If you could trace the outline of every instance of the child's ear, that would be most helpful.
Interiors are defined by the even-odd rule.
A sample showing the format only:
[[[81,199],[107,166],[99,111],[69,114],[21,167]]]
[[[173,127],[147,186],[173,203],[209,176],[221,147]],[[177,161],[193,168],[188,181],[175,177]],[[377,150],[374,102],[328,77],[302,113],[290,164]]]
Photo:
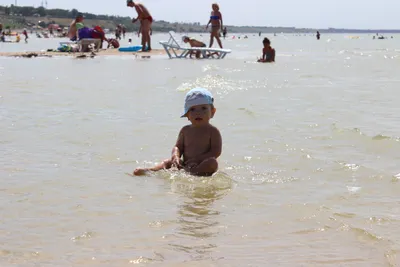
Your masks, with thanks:
[[[211,117],[212,119],[216,111],[216,108],[213,108],[211,111]]]

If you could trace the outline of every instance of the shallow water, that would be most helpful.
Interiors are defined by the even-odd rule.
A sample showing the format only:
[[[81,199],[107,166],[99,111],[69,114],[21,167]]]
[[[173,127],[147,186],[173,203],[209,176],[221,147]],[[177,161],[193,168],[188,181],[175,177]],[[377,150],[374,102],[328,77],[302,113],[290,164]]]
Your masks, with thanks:
[[[234,51],[223,60],[169,60],[165,55],[145,59],[128,55],[122,57],[108,56],[84,60],[63,57],[27,59],[0,58],[0,177],[1,181],[0,194],[0,266],[128,266],[132,265],[193,266],[400,266],[400,261],[400,166],[400,137],[398,93],[400,66],[400,36],[385,40],[372,40],[372,35],[360,35],[360,39],[352,39],[347,35],[325,35],[318,43],[313,37],[288,35],[268,36],[277,50],[276,64],[254,64],[261,51],[261,38],[250,34],[248,39],[226,39],[224,45]],[[220,129],[223,137],[223,155],[219,158],[220,170],[213,178],[195,178],[182,173],[162,172],[146,177],[127,176],[137,166],[149,166],[169,156],[179,130],[187,121],[180,118],[185,92],[196,86],[206,87],[213,92],[217,111],[212,123]],[[0,44],[0,51],[38,50],[56,47],[59,39],[33,39],[27,44]],[[154,34],[154,48],[161,48],[155,43],[168,37]]]

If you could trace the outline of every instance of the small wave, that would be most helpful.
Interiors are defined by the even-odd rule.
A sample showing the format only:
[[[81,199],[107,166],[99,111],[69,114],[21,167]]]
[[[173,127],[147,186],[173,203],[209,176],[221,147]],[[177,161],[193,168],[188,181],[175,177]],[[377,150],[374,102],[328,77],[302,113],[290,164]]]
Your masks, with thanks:
[[[400,137],[393,137],[380,134],[373,136],[372,137],[362,132],[360,128],[356,128],[356,127],[351,129],[345,128],[341,128],[337,127],[336,123],[334,123],[331,125],[331,129],[333,132],[346,134],[346,133],[359,135],[367,138],[371,140],[377,141],[388,140],[398,142],[400,142]]]
[[[247,115],[253,116],[256,114],[254,112],[246,108],[238,108],[238,110],[240,110],[244,111]]]
[[[364,239],[366,241],[373,241],[375,242],[384,240],[384,238],[368,230],[362,228],[354,227],[350,225],[346,224],[342,224],[342,225],[338,230],[342,231],[346,231],[354,233],[357,237]]]
[[[307,229],[294,232],[291,234],[296,234],[300,235],[313,233],[318,232],[323,232],[327,230],[324,228],[314,228],[312,229]]]
[[[377,135],[373,137],[372,136],[372,140],[378,140],[376,141],[383,140],[392,140],[398,142],[400,141],[400,138],[398,137],[392,137],[379,134]]]
[[[149,263],[153,261],[154,261],[154,259],[148,258],[141,256],[135,259],[131,260],[129,260],[130,265],[131,264],[140,264]]]
[[[349,163],[343,162],[338,161],[337,163],[341,166],[341,169],[349,170],[353,171],[357,171],[359,170],[361,166],[357,164],[353,163]]]
[[[90,239],[94,236],[94,232],[84,232],[84,233],[78,236],[73,237],[72,236],[71,241],[76,242],[82,240]]]
[[[332,215],[345,218],[352,218],[356,217],[356,214],[352,213],[343,212],[341,213],[335,213]]]

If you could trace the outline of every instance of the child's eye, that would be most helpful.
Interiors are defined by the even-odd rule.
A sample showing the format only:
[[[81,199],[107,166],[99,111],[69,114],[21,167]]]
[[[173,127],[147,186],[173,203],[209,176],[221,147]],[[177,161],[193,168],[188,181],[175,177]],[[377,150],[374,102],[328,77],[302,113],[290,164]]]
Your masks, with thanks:
[[[190,111],[194,111],[194,108],[190,108]]]
[[[203,110],[206,110],[208,108],[206,107],[202,107]]]

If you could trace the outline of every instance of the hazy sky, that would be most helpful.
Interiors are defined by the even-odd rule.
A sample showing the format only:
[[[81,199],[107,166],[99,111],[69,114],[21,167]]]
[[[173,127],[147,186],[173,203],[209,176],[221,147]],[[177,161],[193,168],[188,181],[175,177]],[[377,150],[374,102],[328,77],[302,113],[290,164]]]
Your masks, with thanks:
[[[400,29],[400,0],[383,0],[377,1],[365,0],[247,0],[218,0],[225,25],[248,25],[271,26],[286,26],[320,28],[338,28],[381,29]],[[212,0],[143,0],[142,2],[150,11],[155,20],[164,20],[172,22],[180,21],[208,23]],[[47,0],[49,8],[77,9],[82,12],[88,12],[96,14],[104,14],[137,17],[134,9],[126,7],[126,0],[113,0],[109,1],[95,0]],[[17,0],[18,6],[37,6],[41,5],[41,0]],[[15,4],[15,0],[0,0],[0,5],[6,5]]]

